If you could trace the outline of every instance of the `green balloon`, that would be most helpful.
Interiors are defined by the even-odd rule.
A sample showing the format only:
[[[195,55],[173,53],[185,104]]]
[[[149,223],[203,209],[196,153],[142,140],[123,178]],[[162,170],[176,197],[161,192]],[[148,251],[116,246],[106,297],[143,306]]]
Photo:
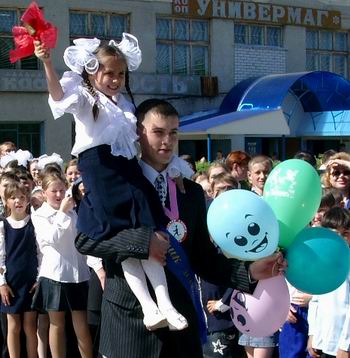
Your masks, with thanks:
[[[322,192],[320,178],[316,170],[310,164],[305,161],[297,159],[291,159],[278,164],[269,175],[264,186],[264,198],[272,208],[279,223],[280,233],[280,238],[279,245],[283,248],[289,247],[298,233],[311,221],[318,209],[320,204]]]

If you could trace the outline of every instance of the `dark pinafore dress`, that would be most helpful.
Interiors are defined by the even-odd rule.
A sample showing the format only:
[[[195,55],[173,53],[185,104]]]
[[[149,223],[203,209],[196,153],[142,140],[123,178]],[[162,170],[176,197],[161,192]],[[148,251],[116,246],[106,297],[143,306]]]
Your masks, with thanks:
[[[5,219],[4,221],[6,264],[6,281],[14,293],[14,297],[11,297],[9,306],[4,306],[1,302],[1,312],[13,314],[31,311],[32,296],[29,292],[36,281],[38,264],[37,255],[37,249],[34,229],[31,219],[23,228],[12,228],[10,224]]]
[[[122,156],[115,156],[111,154],[111,147],[107,145],[101,145],[87,150],[79,154],[79,167],[83,180],[85,195],[79,207],[77,227],[78,231],[95,240],[107,239],[125,229],[135,229],[143,226],[157,229],[165,227],[166,220],[157,192],[153,186],[143,174],[136,157],[130,160]]]

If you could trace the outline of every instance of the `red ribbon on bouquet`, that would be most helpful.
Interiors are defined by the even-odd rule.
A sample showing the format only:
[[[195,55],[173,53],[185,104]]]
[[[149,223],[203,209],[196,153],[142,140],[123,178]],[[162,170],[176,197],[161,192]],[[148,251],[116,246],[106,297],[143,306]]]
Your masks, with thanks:
[[[46,48],[53,48],[56,46],[57,34],[57,28],[45,20],[42,12],[36,3],[37,2],[32,2],[21,17],[21,21],[23,22],[23,26],[14,26],[12,30],[15,45],[15,49],[10,51],[10,62],[13,63],[22,58],[28,57],[34,54],[34,40],[39,40]]]

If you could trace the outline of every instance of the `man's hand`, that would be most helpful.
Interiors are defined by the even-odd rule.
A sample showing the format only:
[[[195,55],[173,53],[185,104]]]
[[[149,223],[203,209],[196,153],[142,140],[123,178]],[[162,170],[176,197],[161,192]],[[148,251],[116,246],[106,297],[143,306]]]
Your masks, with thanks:
[[[216,311],[217,311],[216,305],[218,301],[216,300],[208,300],[207,305],[208,312],[212,314]]]
[[[287,262],[284,258],[281,252],[279,252],[264,258],[258,260],[250,264],[249,269],[251,279],[256,280],[267,279],[278,275],[282,275],[287,267]]]
[[[0,293],[2,301],[2,302],[5,306],[9,306],[10,305],[10,301],[11,297],[15,297],[14,296],[12,289],[6,284],[1,286],[0,287]]]
[[[152,258],[158,262],[163,266],[165,266],[166,262],[166,256],[169,246],[169,237],[165,232],[157,231],[153,233],[153,234],[150,241],[149,252],[149,258]]]
[[[297,323],[296,311],[294,307],[292,306],[290,306],[290,308],[288,312],[287,318],[287,322],[294,324]]]

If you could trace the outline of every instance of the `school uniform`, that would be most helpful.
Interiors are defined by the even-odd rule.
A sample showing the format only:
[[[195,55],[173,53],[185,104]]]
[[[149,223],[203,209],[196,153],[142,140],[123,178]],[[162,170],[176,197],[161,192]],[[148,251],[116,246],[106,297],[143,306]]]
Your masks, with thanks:
[[[122,230],[142,226],[156,227],[160,224],[152,214],[155,210],[153,204],[148,195],[150,185],[143,176],[136,158],[137,153],[136,142],[138,138],[136,131],[136,119],[133,113],[134,107],[122,94],[118,94],[112,100],[97,90],[95,98],[82,83],[82,77],[76,73],[67,70],[60,81],[65,96],[59,101],[55,101],[49,96],[49,102],[55,119],[66,113],[73,114],[76,126],[76,134],[75,143],[72,150],[72,155],[79,157],[78,169],[81,173],[85,190],[85,195],[80,205],[77,226],[79,231],[96,240],[100,240],[117,233]],[[97,119],[93,117],[92,108],[96,101],[99,111]]]
[[[6,306],[1,302],[1,313],[14,314],[31,311],[32,293],[29,292],[36,281],[38,270],[38,264],[37,249],[34,228],[29,215],[25,219],[18,221],[8,218],[0,222],[0,253],[1,261],[0,265],[5,274],[0,275],[0,286],[7,283],[11,288],[15,296],[10,298],[10,305]]]
[[[121,265],[121,261],[127,257],[133,257],[139,259],[148,259],[149,242],[153,231],[150,227],[141,227],[137,229],[124,230],[113,237],[97,242],[83,234],[79,235],[76,241],[76,246],[81,253],[99,256],[105,259],[105,266],[107,277],[103,296],[100,352],[108,358],[126,357],[130,358],[187,357],[195,358],[203,356],[199,332],[198,316],[193,303],[186,289],[166,266],[165,271],[171,300],[175,308],[188,320],[189,327],[181,331],[170,331],[166,328],[151,332],[147,331],[143,323],[143,314],[139,303],[125,281]],[[199,185],[184,178],[185,194],[176,189],[179,218],[187,225],[187,236],[180,244],[186,254],[191,267],[194,272],[209,281],[226,286],[232,286],[246,292],[252,292],[253,286],[249,283],[248,266],[242,262],[217,255],[216,249],[210,241],[206,223],[206,209],[204,193]],[[150,183],[154,184],[154,179],[159,173],[145,163],[141,162],[141,166],[145,175]],[[154,188],[151,192],[154,200],[161,203]],[[170,221],[164,215],[161,208],[159,215],[163,217],[165,224]]]
[[[86,258],[77,251],[74,246],[74,239],[77,234],[76,228],[77,216],[73,209],[66,213],[55,209],[46,203],[42,203],[44,204],[32,214],[32,219],[35,230],[37,243],[42,255],[42,260],[39,272],[39,284],[33,299],[33,307],[39,310],[50,311],[86,310],[87,303],[88,281],[90,277],[89,269],[86,263]]]

